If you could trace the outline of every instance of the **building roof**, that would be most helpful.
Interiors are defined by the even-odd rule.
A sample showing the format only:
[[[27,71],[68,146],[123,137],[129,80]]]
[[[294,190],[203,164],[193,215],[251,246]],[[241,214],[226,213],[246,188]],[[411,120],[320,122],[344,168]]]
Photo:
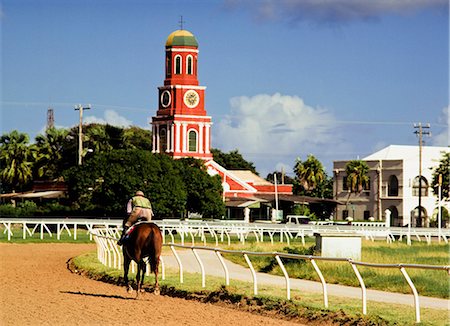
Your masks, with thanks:
[[[185,46],[198,47],[198,43],[194,35],[190,32],[189,31],[180,29],[173,32],[168,36],[166,43],[166,47],[179,46]]]
[[[404,160],[413,159],[419,156],[419,146],[397,145],[390,145],[362,159],[365,161],[378,160]],[[450,147],[426,146],[422,146],[422,155],[429,157],[441,157],[441,152],[450,152]]]
[[[249,170],[228,170],[229,173],[231,173],[238,178],[243,181],[255,185],[273,185],[270,182],[260,177]]]
[[[226,207],[239,207],[241,208],[246,207],[262,202],[266,202],[268,201],[260,198],[253,197],[249,198],[241,197],[228,197],[225,202],[226,203]]]
[[[339,201],[332,199],[321,198],[305,196],[297,195],[278,194],[277,196],[279,201],[284,201],[291,202],[297,204],[306,204],[325,203],[337,205],[342,205],[343,203]],[[253,196],[255,197],[266,201],[272,201],[276,200],[276,198],[275,194],[257,194]]]

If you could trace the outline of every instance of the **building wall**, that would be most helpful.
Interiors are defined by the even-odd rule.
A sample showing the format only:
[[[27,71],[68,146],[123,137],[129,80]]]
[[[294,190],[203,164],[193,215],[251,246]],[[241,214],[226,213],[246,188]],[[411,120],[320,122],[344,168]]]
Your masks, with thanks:
[[[380,159],[369,159],[365,160],[370,169],[368,175],[370,179],[370,187],[359,194],[349,194],[348,190],[344,189],[345,166],[350,161],[335,161],[333,166],[334,178],[334,198],[346,204],[337,206],[336,219],[343,220],[347,214],[357,220],[362,220],[371,217],[380,221],[385,220],[385,212],[387,208],[391,211],[391,226],[407,226],[411,217],[413,226],[429,226],[433,213],[437,208],[437,199],[431,187],[433,168],[439,164],[442,150],[449,150],[445,148],[423,147],[422,152],[422,177],[426,179],[428,186],[425,190],[427,194],[422,196],[421,205],[424,210],[422,221],[416,220],[419,201],[417,193],[418,189],[414,190],[414,179],[419,176],[419,146],[390,146],[384,150],[388,155],[381,151],[373,154],[367,158],[376,158],[379,152]],[[394,189],[390,180],[395,177],[398,182],[398,191],[394,193],[390,190]],[[442,205],[450,211],[450,203],[446,202]],[[397,157],[394,160],[388,157]]]

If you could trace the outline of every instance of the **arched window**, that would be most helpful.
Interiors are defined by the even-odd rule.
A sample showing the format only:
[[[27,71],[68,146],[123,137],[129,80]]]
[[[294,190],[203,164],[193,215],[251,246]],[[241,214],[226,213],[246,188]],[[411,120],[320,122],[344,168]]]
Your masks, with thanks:
[[[428,182],[426,178],[422,176],[421,177],[417,176],[413,181],[412,188],[412,195],[415,196],[419,196],[419,192],[420,190],[421,196],[428,196]]]
[[[389,178],[388,191],[388,196],[398,196],[398,180],[396,176],[395,175],[391,175]]]
[[[167,76],[171,76],[172,72],[172,70],[171,61],[169,57],[166,57],[166,72]]]
[[[187,58],[187,60],[186,65],[187,65],[186,69],[186,73],[190,75],[191,74],[193,73],[193,59],[192,55],[188,55]]]
[[[188,134],[188,151],[191,152],[196,152],[197,150],[197,132],[194,130],[190,130]]]
[[[167,148],[167,133],[165,128],[161,128],[159,133],[159,137],[160,151],[158,152],[162,153],[166,152]]]
[[[175,58],[175,72],[173,73],[177,74],[181,74],[182,72],[182,59],[180,55],[176,55]]]
[[[197,75],[197,57],[195,57],[194,60],[193,65],[194,71],[194,75]]]

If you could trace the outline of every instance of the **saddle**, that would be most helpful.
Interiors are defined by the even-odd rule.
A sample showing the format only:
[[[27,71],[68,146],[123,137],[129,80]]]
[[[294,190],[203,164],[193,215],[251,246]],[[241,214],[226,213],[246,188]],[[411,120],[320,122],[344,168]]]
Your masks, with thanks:
[[[138,225],[148,223],[152,223],[145,220],[141,220],[137,222],[127,229],[126,233],[125,234],[125,240],[128,239],[128,238],[130,235],[135,229]]]

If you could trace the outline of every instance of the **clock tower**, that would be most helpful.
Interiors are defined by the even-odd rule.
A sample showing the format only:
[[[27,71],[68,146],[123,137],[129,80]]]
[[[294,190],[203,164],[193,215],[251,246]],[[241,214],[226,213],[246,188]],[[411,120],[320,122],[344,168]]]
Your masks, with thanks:
[[[192,157],[208,161],[213,159],[210,151],[211,133],[211,117],[207,115],[205,108],[205,86],[199,86],[198,77],[198,43],[193,34],[186,30],[181,29],[175,31],[168,36],[165,47],[165,75],[164,86],[158,87],[158,108],[156,116],[152,117],[153,153],[164,153],[175,158]]]

